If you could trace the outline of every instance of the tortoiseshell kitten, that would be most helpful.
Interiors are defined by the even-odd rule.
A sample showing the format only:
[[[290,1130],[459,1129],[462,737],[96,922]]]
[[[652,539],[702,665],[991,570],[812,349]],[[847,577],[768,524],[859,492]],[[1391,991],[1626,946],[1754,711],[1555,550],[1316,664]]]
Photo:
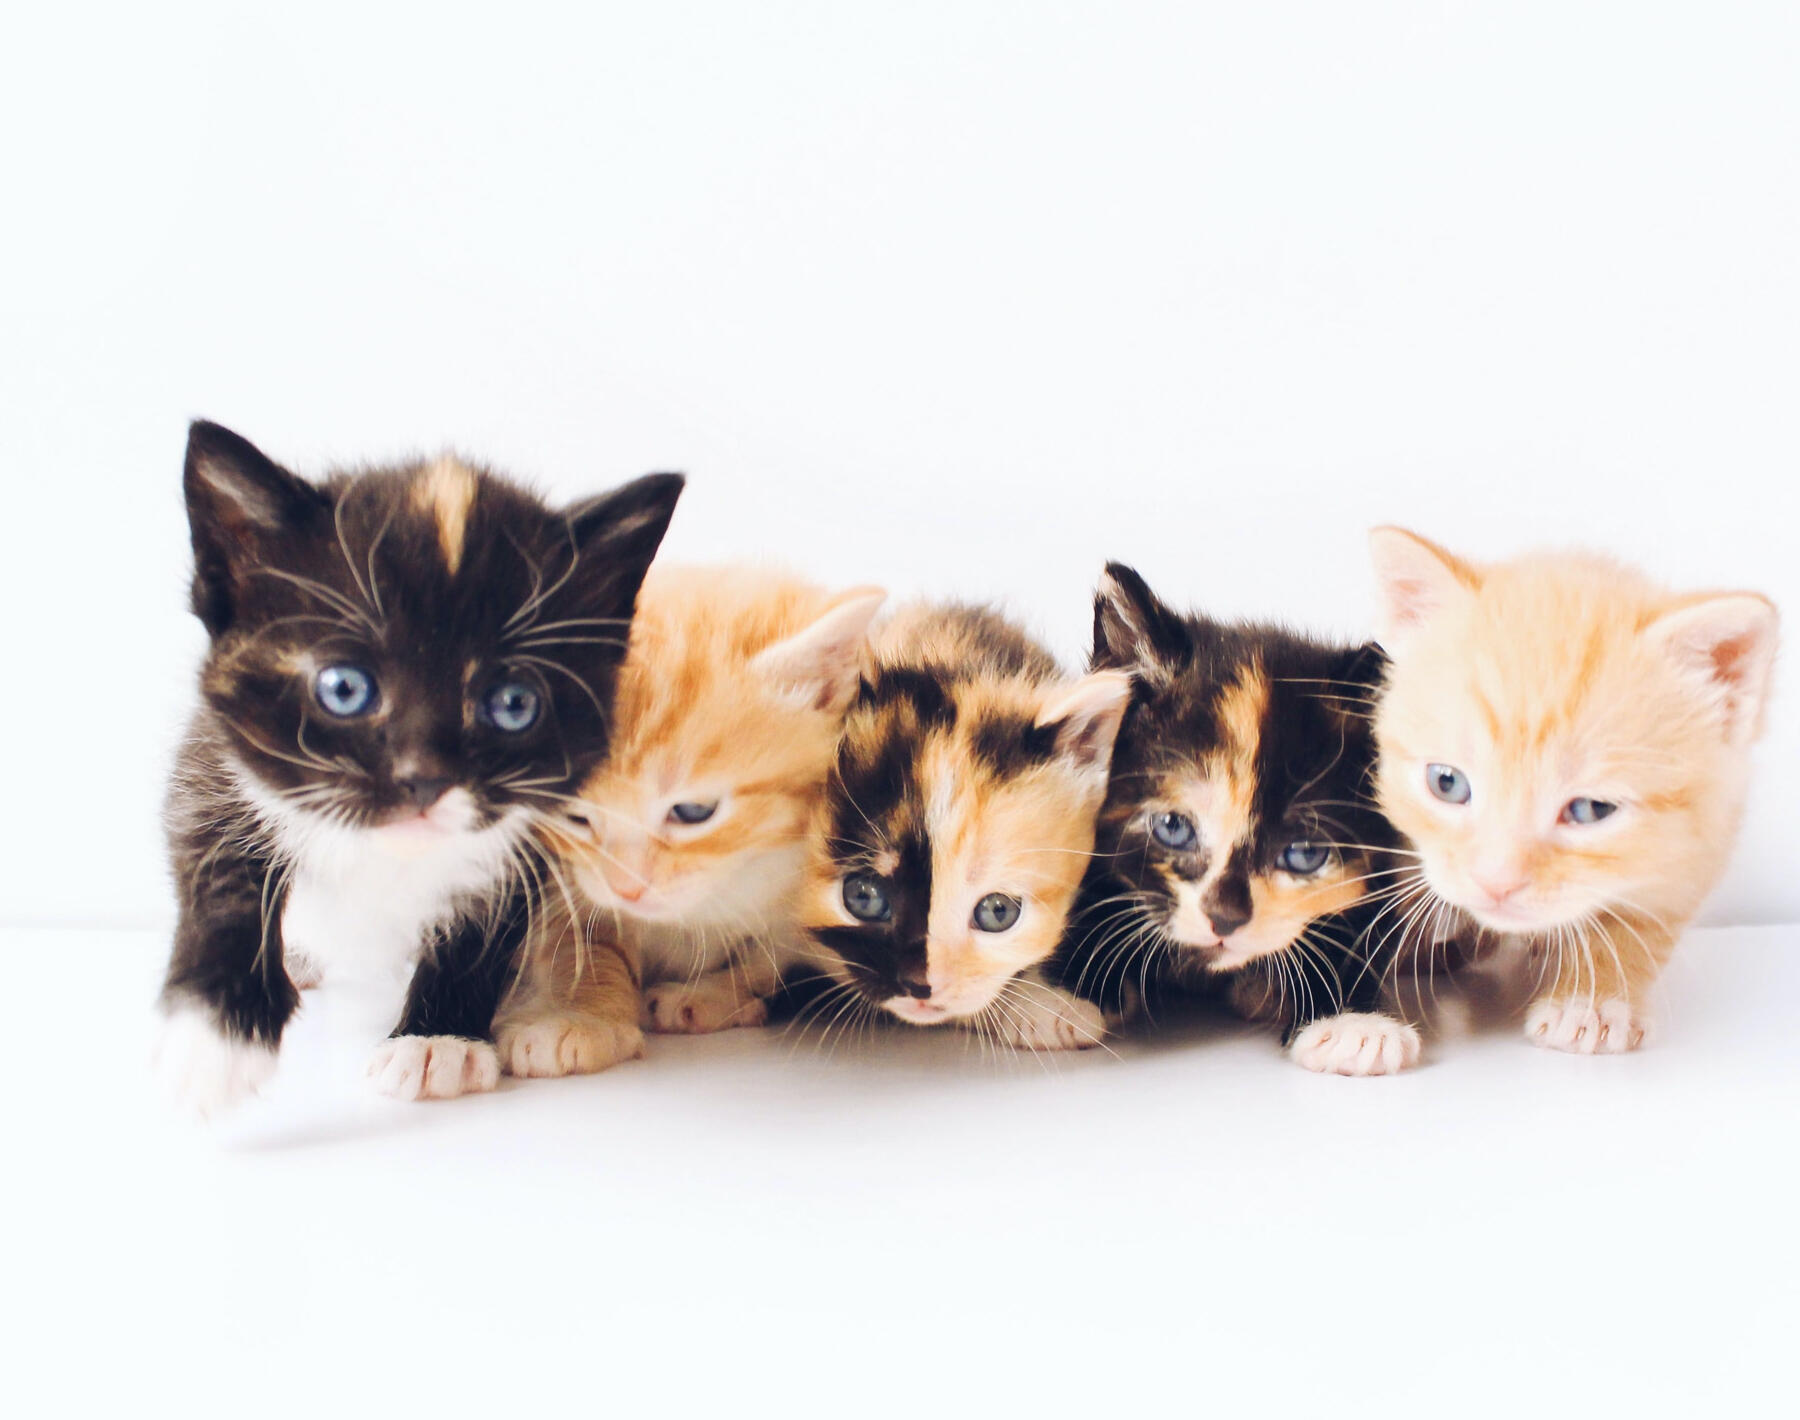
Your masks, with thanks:
[[[495,1085],[499,1063],[487,1036],[531,908],[527,886],[539,877],[532,834],[541,813],[575,790],[606,752],[614,681],[641,580],[666,530],[683,483],[679,474],[652,475],[561,512],[489,472],[449,458],[308,482],[284,470],[236,434],[204,421],[190,427],[184,480],[195,563],[191,605],[212,639],[200,678],[201,700],[177,762],[166,812],[180,915],[161,1005],[165,1019],[158,1064],[180,1098],[204,1114],[254,1092],[273,1070],[283,1029],[299,999],[284,958],[291,951],[313,969],[416,965],[401,1021],[370,1067],[380,1089],[400,1097],[448,1096]]]
[[[1095,857],[1056,966],[1060,981],[1116,1016],[1132,1014],[1146,990],[1221,988],[1242,1014],[1280,1024],[1291,1058],[1310,1069],[1357,1075],[1393,1073],[1417,1061],[1418,1031],[1378,1011],[1389,948],[1381,908],[1401,845],[1372,800],[1373,740],[1368,719],[1385,662],[1377,648],[1328,645],[1277,627],[1178,614],[1161,602],[1132,568],[1111,563],[1096,594],[1092,668],[1130,670],[1135,690],[1115,747],[1108,796],[1099,816]]]
[[[900,612],[875,634],[873,669],[853,701],[809,838],[799,913],[834,985],[813,1007],[832,1020],[853,1009],[857,1020],[882,1011],[919,1027],[955,1021],[1003,1044],[1035,1049],[1081,1048],[1099,1043],[1105,1031],[1099,1010],[1044,981],[1041,968],[1057,947],[1093,848],[1094,817],[1103,797],[1112,744],[1129,690],[1129,677],[1110,671],[1072,680],[1018,628],[990,610],[920,604]]]

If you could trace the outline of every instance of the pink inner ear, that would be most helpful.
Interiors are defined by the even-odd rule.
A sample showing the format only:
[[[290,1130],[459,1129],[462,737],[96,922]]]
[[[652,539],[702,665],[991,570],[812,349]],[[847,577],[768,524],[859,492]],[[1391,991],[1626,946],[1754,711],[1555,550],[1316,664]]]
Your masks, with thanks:
[[[1423,623],[1426,612],[1432,604],[1432,587],[1429,582],[1419,579],[1405,579],[1390,583],[1395,621],[1404,626],[1415,626]]]

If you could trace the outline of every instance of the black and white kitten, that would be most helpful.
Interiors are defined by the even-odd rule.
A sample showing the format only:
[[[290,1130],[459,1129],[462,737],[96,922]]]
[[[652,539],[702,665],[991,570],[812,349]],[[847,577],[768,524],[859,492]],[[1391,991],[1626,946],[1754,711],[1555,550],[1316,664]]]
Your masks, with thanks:
[[[206,1114],[254,1092],[273,1070],[283,1029],[299,1002],[288,960],[325,970],[415,966],[400,1022],[370,1067],[379,1088],[400,1098],[443,1097],[494,1087],[500,1069],[487,1037],[546,867],[532,838],[537,821],[580,784],[607,751],[613,687],[641,580],[665,533],[684,482],[679,474],[654,474],[560,512],[496,475],[452,458],[304,481],[228,430],[202,421],[190,427],[184,482],[195,564],[191,605],[212,639],[200,678],[201,701],[178,757],[166,811],[180,915],[164,991],[159,1068],[185,1103]]]
[[[1416,1029],[1381,1012],[1381,989],[1394,948],[1391,906],[1402,843],[1373,803],[1371,710],[1386,661],[1377,647],[1333,645],[1275,626],[1221,622],[1167,608],[1131,567],[1110,563],[1096,594],[1092,669],[1130,670],[1135,688],[1114,748],[1107,798],[1098,818],[1095,858],[1056,964],[1062,984],[1120,1016],[1155,989],[1220,990],[1241,1013],[1280,1026],[1291,1058],[1310,1069],[1347,1074],[1387,1074],[1414,1064],[1421,1044]]]

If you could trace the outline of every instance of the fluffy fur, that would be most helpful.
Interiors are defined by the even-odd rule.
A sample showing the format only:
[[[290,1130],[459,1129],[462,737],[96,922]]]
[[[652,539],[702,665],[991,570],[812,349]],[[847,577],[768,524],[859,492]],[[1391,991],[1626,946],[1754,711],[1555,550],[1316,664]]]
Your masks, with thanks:
[[[180,916],[161,1004],[168,1020],[160,1060],[174,1090],[205,1113],[251,1093],[268,1074],[298,994],[284,961],[290,946],[309,979],[322,970],[412,970],[404,1014],[375,1071],[380,1084],[410,1098],[490,1087],[498,1070],[486,1037],[532,907],[536,831],[547,806],[576,785],[607,749],[613,679],[641,578],[670,520],[682,479],[660,474],[561,512],[489,472],[450,458],[306,482],[227,430],[200,422],[190,432],[184,480],[195,564],[191,603],[211,636],[197,709],[177,764],[166,812]]]
[[[1109,790],[1099,818],[1096,856],[1056,967],[1060,981],[1118,1015],[1130,1015],[1146,995],[1170,989],[1220,991],[1244,1014],[1280,1025],[1292,1059],[1309,1068],[1349,1074],[1389,1073],[1417,1060],[1420,1038],[1411,1026],[1378,1014],[1386,939],[1377,928],[1384,885],[1394,874],[1396,839],[1372,801],[1370,705],[1384,662],[1375,647],[1329,645],[1280,628],[1179,614],[1163,603],[1131,568],[1110,563],[1095,596],[1093,669],[1129,671],[1135,688],[1114,752]]]
[[[1539,554],[1488,567],[1469,563],[1409,532],[1385,527],[1371,535],[1391,667],[1377,717],[1379,802],[1422,855],[1412,891],[1414,918],[1441,923],[1433,938],[1470,928],[1465,950],[1477,958],[1498,947],[1535,949],[1536,975],[1524,1028],[1538,1044],[1585,1053],[1626,1051],[1640,1043],[1648,1029],[1647,995],[1679,936],[1725,867],[1735,835],[1777,640],[1777,612],[1753,593],[1672,594],[1613,561],[1577,553]]]
[[[791,575],[747,568],[657,567],[645,581],[619,685],[614,743],[608,759],[567,803],[561,844],[573,893],[563,915],[546,917],[529,984],[504,1013],[498,1033],[503,1059],[517,1075],[551,1075],[603,1068],[641,1049],[639,985],[643,985],[642,1024],[659,1031],[701,1032],[765,1021],[767,999],[808,951],[793,922],[807,825],[824,783],[844,714],[868,660],[868,627],[885,594],[866,586],[836,595]]]
[[[1104,1033],[1099,1011],[1044,981],[1039,968],[1056,947],[1093,846],[1093,825],[1130,682],[1118,671],[1070,681],[1025,633],[992,612],[964,607],[914,606],[897,615],[877,636],[876,667],[852,706],[810,838],[802,912],[834,983],[814,1006],[832,1021],[860,1020],[881,1010],[916,1026],[957,1021],[1005,1044],[1046,1049],[1095,1045]]]

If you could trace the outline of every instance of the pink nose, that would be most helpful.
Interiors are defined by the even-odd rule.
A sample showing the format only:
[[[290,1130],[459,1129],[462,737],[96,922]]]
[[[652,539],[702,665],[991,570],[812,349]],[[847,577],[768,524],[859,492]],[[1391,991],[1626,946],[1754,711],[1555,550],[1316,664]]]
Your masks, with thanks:
[[[1491,899],[1493,904],[1498,906],[1527,886],[1527,877],[1516,868],[1474,870],[1470,876],[1475,885]]]

